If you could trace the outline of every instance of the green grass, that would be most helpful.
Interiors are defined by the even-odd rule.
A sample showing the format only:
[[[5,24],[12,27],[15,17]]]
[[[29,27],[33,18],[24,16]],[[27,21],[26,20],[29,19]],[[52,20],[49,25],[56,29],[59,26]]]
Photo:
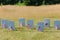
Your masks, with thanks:
[[[44,32],[37,31],[36,29],[27,29],[26,27],[20,28],[18,24],[17,20],[15,20],[16,22],[15,23],[15,27],[16,27],[15,31],[10,31],[7,29],[2,29],[0,26],[0,40],[60,40],[60,30],[53,29],[55,28],[53,26],[49,28],[45,28],[44,31]],[[37,24],[37,22],[39,20],[35,20]],[[53,22],[50,23],[53,24]],[[42,19],[41,18],[41,20],[42,20]],[[52,21],[53,21],[53,20],[52,19]],[[35,26],[35,28],[36,28],[36,27]]]
[[[36,30],[34,30],[28,29],[24,27],[25,28],[16,28],[16,30],[14,31],[8,31],[8,29],[4,29],[0,28],[0,40],[59,40],[60,38],[60,30],[55,30],[52,26],[51,28],[47,28],[43,31],[45,32],[40,32]]]
[[[45,27],[44,32],[37,31],[36,29],[30,29],[25,28],[27,27],[19,28],[18,22],[19,21],[15,19],[15,27],[16,27],[15,31],[9,31],[8,29],[4,29],[0,28],[0,40],[59,40],[60,38],[60,30],[55,30],[54,27],[46,28]],[[35,22],[36,25],[37,24],[38,21],[42,21],[43,19],[42,17],[40,20],[36,20],[38,19],[34,20]],[[51,23],[53,26],[53,21],[54,21],[52,17],[51,20],[52,18]],[[36,26],[35,24],[35,28],[36,28]]]
[[[44,18],[40,18],[39,20],[34,18],[35,27],[34,25],[35,29],[27,29],[26,27],[20,28],[18,23],[18,19],[17,18],[13,19],[15,20],[15,27],[16,27],[15,31],[9,31],[8,29],[4,29],[0,28],[0,40],[60,40],[60,30],[58,30],[54,29],[53,24],[54,26],[54,19],[56,18],[50,18],[51,20],[51,25],[53,25],[49,28],[44,28],[44,32],[41,32],[36,30],[37,26],[36,27],[37,23],[37,22],[42,21],[43,21]],[[58,17],[57,19],[59,19]],[[26,21],[27,21],[27,20],[26,19]]]

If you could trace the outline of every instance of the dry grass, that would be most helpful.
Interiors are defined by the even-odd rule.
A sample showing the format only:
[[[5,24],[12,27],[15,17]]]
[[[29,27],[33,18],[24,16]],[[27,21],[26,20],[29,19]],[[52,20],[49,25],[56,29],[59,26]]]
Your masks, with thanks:
[[[35,6],[37,7],[33,6],[15,6],[9,5],[7,6],[1,6],[0,9],[0,18],[18,18],[22,17],[26,18],[30,18],[34,19],[35,17],[35,19],[43,17],[43,18],[46,17],[51,17],[49,18],[53,17],[52,18],[56,17],[54,18],[59,17],[60,17],[60,5],[56,5],[48,6],[37,6],[39,7]]]

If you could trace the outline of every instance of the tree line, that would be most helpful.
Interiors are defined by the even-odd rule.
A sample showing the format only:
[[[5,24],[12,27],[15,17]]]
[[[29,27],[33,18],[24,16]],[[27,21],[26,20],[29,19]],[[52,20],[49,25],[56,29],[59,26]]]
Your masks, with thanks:
[[[1,4],[4,5],[14,5],[18,3],[23,3],[28,6],[34,6],[45,5],[49,5],[56,4],[60,4],[60,0],[0,0],[0,6]]]

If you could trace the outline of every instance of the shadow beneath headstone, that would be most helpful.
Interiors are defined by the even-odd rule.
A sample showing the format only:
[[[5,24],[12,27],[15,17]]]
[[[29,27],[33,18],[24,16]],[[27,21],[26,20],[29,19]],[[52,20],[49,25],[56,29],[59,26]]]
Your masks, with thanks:
[[[31,28],[31,30],[36,30],[35,26],[34,28]]]
[[[54,33],[59,32],[60,32],[60,30],[55,29],[53,26],[49,26],[51,27],[44,27],[44,32]]]
[[[54,33],[54,32],[58,33],[56,32],[60,32],[60,30],[44,30],[44,32]]]
[[[27,32],[34,32],[36,30],[32,29],[28,29],[25,27],[19,28],[21,27],[16,27],[15,31]]]
[[[55,27],[52,26],[48,27],[44,27],[44,30],[50,30],[54,28]]]

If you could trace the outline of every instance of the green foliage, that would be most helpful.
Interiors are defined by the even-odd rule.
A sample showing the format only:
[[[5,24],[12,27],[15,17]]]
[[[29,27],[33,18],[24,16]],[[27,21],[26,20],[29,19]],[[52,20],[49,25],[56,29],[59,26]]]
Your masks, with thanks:
[[[49,5],[54,4],[59,4],[60,2],[60,0],[45,0],[45,4],[51,4]]]
[[[23,2],[27,5],[33,6],[31,5],[35,6],[42,5],[43,1],[44,0],[23,0]]]
[[[33,6],[31,5],[35,6],[38,6],[43,4],[48,5],[55,4],[59,4],[60,2],[60,0],[0,0],[0,5],[2,4],[5,5],[9,4],[8,5],[10,4],[13,5],[19,3],[19,4],[23,3],[28,6],[28,5]]]
[[[21,6],[25,6],[25,3],[19,3],[19,2],[15,5]]]

